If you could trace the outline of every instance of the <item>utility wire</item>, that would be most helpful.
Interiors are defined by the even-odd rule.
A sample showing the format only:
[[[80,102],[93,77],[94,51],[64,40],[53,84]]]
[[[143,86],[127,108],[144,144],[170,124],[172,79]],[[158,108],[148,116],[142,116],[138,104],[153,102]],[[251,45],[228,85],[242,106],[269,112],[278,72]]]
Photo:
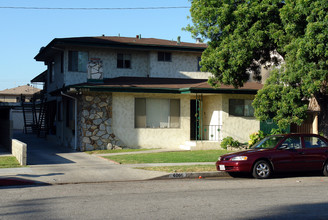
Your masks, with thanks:
[[[41,7],[16,7],[4,6],[0,6],[0,9],[14,9],[33,10],[153,10],[172,9],[179,9],[190,8],[190,6],[185,6],[159,7],[144,7],[126,8],[59,8]]]

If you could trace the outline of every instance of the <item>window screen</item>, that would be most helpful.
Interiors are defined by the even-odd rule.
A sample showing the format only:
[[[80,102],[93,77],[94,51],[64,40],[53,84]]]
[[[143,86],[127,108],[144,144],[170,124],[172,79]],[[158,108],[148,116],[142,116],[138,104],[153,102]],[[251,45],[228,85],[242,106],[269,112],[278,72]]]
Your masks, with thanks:
[[[82,72],[87,72],[88,56],[88,52],[74,51],[69,51],[68,68],[69,71]]]
[[[229,115],[235,116],[252,117],[254,116],[254,109],[251,104],[252,104],[252,100],[236,99],[229,99]]]
[[[156,99],[148,98],[150,99],[142,98],[135,98],[135,127],[138,128],[180,128],[180,100],[176,99]]]

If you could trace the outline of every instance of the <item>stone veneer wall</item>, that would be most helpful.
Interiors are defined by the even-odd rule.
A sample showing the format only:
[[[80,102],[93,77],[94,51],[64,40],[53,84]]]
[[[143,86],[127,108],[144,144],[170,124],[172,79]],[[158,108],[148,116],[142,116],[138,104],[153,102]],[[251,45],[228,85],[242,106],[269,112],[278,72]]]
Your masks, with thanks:
[[[79,102],[79,111],[78,115],[79,123],[78,128],[79,126],[80,148],[81,151],[90,150],[103,149],[107,149],[111,147],[115,137],[112,131],[112,93],[105,93],[91,92],[83,94]]]

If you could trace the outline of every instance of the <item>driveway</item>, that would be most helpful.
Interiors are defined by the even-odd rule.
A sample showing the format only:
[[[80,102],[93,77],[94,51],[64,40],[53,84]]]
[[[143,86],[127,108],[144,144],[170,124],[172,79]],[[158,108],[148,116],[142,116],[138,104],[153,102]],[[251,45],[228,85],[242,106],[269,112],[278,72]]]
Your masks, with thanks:
[[[33,134],[25,134],[21,132],[14,133],[14,138],[19,140],[27,144],[27,159],[28,167],[20,168],[0,169],[0,177],[5,178],[12,177],[22,179],[30,180],[42,183],[56,184],[71,183],[103,182],[114,181],[141,180],[156,178],[167,174],[163,172],[148,171],[124,167],[113,163],[100,157],[80,152],[76,152],[50,141],[48,141],[44,138],[39,138]]]

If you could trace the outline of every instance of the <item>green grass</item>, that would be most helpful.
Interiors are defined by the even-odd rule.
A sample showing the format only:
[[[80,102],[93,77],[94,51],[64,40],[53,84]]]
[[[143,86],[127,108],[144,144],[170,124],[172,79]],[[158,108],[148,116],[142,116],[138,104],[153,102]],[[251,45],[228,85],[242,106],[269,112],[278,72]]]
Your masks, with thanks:
[[[153,149],[115,149],[113,150],[97,150],[89,151],[85,151],[85,153],[92,154],[103,154],[118,153],[131,152],[144,151],[151,150],[155,150]]]
[[[159,171],[171,173],[180,172],[178,173],[185,172],[212,172],[217,171],[215,166],[213,162],[213,165],[199,165],[181,166],[166,166],[148,167],[139,167],[136,169],[140,169],[152,171]]]
[[[218,157],[229,152],[230,151],[224,150],[201,150],[197,151],[190,151],[168,152],[154,153],[138,154],[126,155],[108,156],[104,156],[104,157],[122,164],[129,164],[152,163],[173,163],[196,162],[213,162],[217,161]]]
[[[5,157],[0,157],[0,168],[12,168],[21,167],[21,166],[17,160],[16,157],[12,156],[3,156]]]

